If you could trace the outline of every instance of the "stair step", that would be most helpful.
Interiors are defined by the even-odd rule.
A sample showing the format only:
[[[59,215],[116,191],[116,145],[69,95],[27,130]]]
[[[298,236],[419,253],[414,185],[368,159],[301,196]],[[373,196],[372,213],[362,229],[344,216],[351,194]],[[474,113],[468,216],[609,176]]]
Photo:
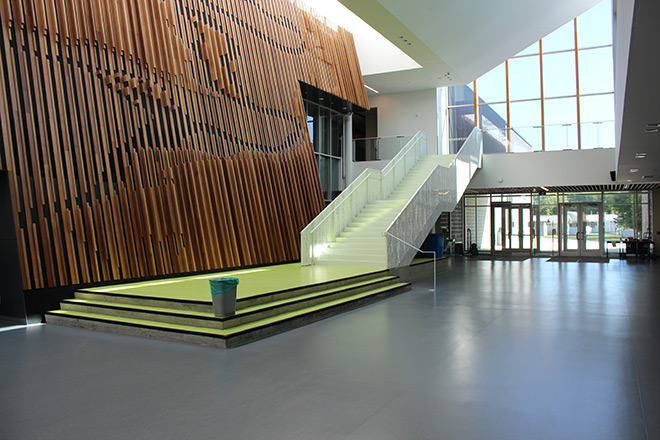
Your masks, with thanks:
[[[410,289],[410,283],[398,283],[385,287],[375,289],[310,307],[305,308],[226,329],[219,329],[177,324],[165,323],[156,321],[122,317],[117,317],[93,313],[65,311],[61,310],[49,312],[45,315],[47,323],[90,328],[92,329],[194,343],[219,347],[231,347],[240,345],[316,321],[350,309],[355,308]]]
[[[353,240],[347,239],[343,237],[338,237],[337,241],[336,241],[329,246],[330,248],[342,246],[343,247],[359,247],[380,248],[384,249],[386,245],[386,241],[384,237],[373,237],[364,239],[354,238]]]
[[[349,225],[384,225],[388,225],[393,220],[389,218],[376,219],[362,218],[358,217],[353,220]]]
[[[364,211],[364,210],[359,213],[355,218],[358,219],[363,218],[372,219],[376,219],[391,218],[395,210],[391,209],[393,210],[382,211],[377,213],[376,212]]]
[[[343,297],[382,287],[396,282],[397,276],[386,276],[349,285],[315,292],[291,298],[258,305],[238,310],[235,315],[227,317],[217,317],[212,314],[212,305],[209,312],[200,312],[180,310],[173,308],[150,307],[119,303],[77,299],[64,300],[61,304],[62,310],[87,313],[100,314],[112,316],[155,321],[181,325],[190,325],[198,327],[225,329],[300,309]]]
[[[359,257],[360,256],[349,255],[323,254],[317,261],[321,264],[326,264],[330,263],[340,265],[368,266],[379,267],[383,267],[386,263],[385,255],[376,256],[372,255]]]
[[[352,231],[343,230],[345,231],[340,234],[340,237],[346,237],[344,238],[355,237],[362,237],[366,238],[377,237],[383,237],[383,232],[367,231],[356,231],[350,230]]]
[[[362,226],[358,227],[350,227],[350,226],[345,228],[344,232],[366,233],[371,233],[375,234],[378,233],[382,234],[385,230],[385,226],[381,226],[365,227]]]
[[[352,258],[350,259],[357,258],[374,259],[374,260],[382,258],[385,250],[384,248],[379,250],[365,249],[360,249],[360,248],[340,246],[341,247],[329,248],[322,256],[322,258],[331,257]]]
[[[367,206],[372,207],[370,206],[377,207],[395,207],[399,205],[401,203],[405,201],[401,200],[398,200],[400,201],[394,200],[387,199],[383,200],[373,201]]]
[[[386,250],[386,243],[356,243],[346,242],[344,243],[334,243],[332,247],[328,250],[328,254],[347,253],[354,255],[372,255],[383,254]]]
[[[384,231],[391,223],[391,220],[386,222],[352,222],[345,228],[367,230],[376,229]]]

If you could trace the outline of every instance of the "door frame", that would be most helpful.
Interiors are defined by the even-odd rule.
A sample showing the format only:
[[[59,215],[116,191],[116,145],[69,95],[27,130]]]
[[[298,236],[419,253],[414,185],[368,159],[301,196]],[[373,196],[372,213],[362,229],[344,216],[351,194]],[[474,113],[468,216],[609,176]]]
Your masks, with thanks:
[[[520,254],[532,254],[534,246],[535,235],[534,218],[532,203],[492,202],[490,207],[491,211],[491,253],[499,255],[509,255],[513,253]],[[525,230],[524,221],[524,210],[528,210],[529,216],[529,224],[527,228],[529,232],[529,248],[524,247]],[[514,221],[518,226],[518,247],[514,249],[511,245],[512,239],[512,232]],[[501,231],[495,231],[495,212],[497,208],[501,208]],[[496,250],[496,243],[499,237],[502,245],[502,250]],[[513,210],[517,210],[517,218],[512,218],[512,214]]]
[[[605,255],[604,238],[604,217],[603,202],[566,202],[559,204],[558,217],[558,240],[559,246],[558,255],[570,257],[601,257]],[[587,249],[587,243],[585,219],[584,211],[586,207],[598,207],[598,249]],[[566,250],[564,227],[567,206],[577,207],[577,225],[576,238],[578,242],[577,250]]]

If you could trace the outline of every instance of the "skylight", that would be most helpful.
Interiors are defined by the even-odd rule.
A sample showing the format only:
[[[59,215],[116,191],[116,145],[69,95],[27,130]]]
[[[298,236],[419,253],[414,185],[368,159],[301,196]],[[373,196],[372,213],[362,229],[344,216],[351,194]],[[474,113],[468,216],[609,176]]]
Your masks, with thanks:
[[[331,21],[347,30],[353,34],[363,76],[421,68],[421,66],[391,42],[343,5],[336,0],[297,0],[302,7],[306,3],[319,14],[326,17]]]

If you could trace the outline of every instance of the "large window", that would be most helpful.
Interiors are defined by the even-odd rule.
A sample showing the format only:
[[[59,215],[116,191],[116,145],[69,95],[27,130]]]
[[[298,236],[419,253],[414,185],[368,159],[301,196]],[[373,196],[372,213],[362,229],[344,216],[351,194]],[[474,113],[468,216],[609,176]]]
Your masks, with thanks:
[[[448,92],[450,151],[457,152],[467,135],[475,125],[486,131],[484,153],[602,148],[614,148],[614,115],[612,33],[612,0],[605,0],[596,6],[511,58],[468,85],[451,87]]]
[[[309,101],[305,101],[307,114],[307,122],[310,138],[313,144],[325,201],[330,202],[342,191],[342,153],[343,131],[343,114]]]

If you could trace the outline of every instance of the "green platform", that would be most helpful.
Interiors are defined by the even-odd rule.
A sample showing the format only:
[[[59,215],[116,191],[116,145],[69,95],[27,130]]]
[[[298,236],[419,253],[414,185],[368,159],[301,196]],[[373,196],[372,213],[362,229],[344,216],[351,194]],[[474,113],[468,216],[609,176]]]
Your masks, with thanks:
[[[384,270],[384,268],[374,267],[340,266],[303,266],[299,263],[286,264],[244,269],[200,275],[180,277],[141,282],[83,289],[87,292],[110,293],[121,295],[141,296],[153,298],[164,298],[178,300],[209,301],[210,295],[209,280],[216,277],[230,276],[239,278],[239,285],[237,291],[237,299],[247,298],[271,292],[293,289],[304,286],[324,283],[335,280],[353,277]]]

